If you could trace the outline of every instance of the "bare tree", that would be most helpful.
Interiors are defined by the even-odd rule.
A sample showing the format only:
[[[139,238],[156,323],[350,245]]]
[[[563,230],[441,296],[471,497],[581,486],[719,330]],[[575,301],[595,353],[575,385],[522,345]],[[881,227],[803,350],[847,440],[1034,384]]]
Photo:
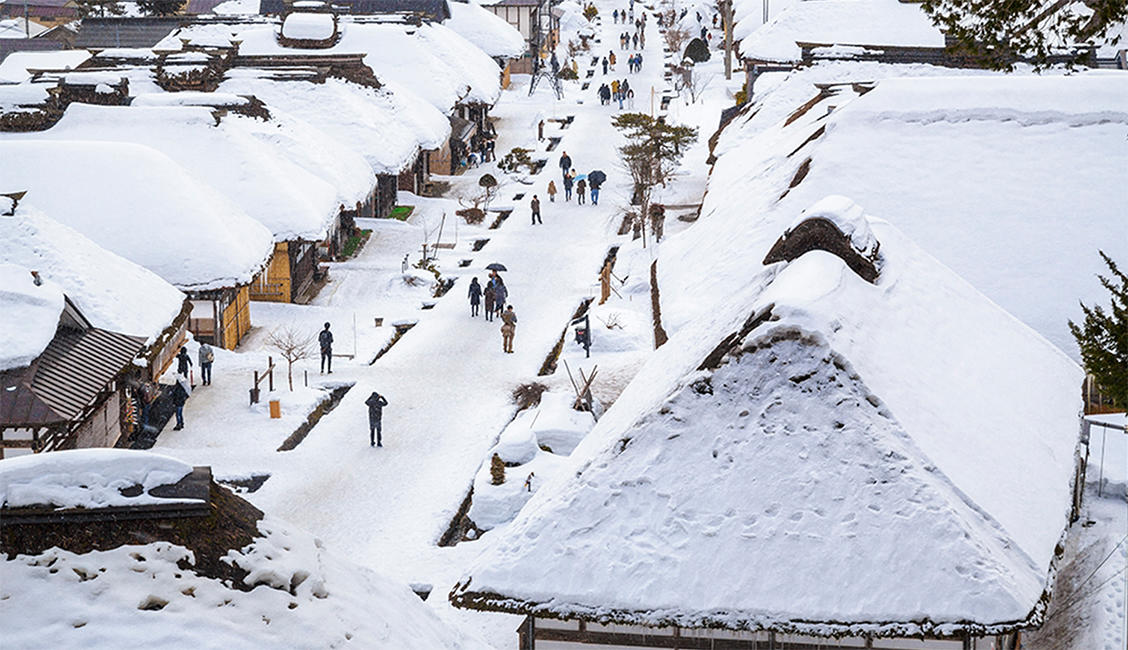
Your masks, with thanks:
[[[674,22],[674,15],[672,11],[669,15],[670,25],[662,35],[669,50],[673,52],[675,56],[680,57],[682,53],[682,46],[691,36],[689,31],[679,27]]]
[[[680,78],[676,84],[676,89],[680,92],[684,92],[689,98],[690,104],[695,103],[712,81],[714,75],[707,75],[703,73],[694,65],[688,63],[676,70],[680,73]]]
[[[288,327],[276,329],[270,333],[266,340],[267,345],[279,351],[288,364],[287,370],[289,389],[293,391],[292,369],[295,362],[305,359],[313,358],[313,345],[314,338],[313,334],[304,335]]]

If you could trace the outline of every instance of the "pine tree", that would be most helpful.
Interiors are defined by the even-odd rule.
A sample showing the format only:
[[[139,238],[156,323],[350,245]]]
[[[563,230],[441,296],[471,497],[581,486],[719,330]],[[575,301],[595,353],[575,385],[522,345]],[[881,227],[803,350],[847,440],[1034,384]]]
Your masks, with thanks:
[[[640,206],[639,218],[645,221],[650,214],[650,200],[654,187],[659,184],[664,185],[668,176],[674,171],[686,148],[697,139],[697,130],[691,127],[667,124],[661,118],[657,119],[642,113],[624,113],[616,116],[612,122],[615,127],[623,132],[629,143],[619,148],[622,165],[631,176],[634,187],[634,203]]]
[[[505,481],[505,464],[499,455],[495,453],[491,459],[490,474],[491,472],[491,484],[496,485],[502,485]]]
[[[1119,38],[1112,29],[1128,18],[1128,0],[1086,0],[1076,5],[1062,0],[1047,3],[1043,0],[1007,0],[999,2],[985,2],[981,0],[923,0],[922,9],[951,42],[953,51],[974,57],[987,67],[1010,70],[1019,58],[1031,60],[1040,65],[1045,65],[1051,56],[1058,55],[1075,46],[1103,42],[1114,46]]]
[[[1069,327],[1080,348],[1082,359],[1087,371],[1093,375],[1098,385],[1110,394],[1114,404],[1122,408],[1128,408],[1128,275],[1119,270],[1114,261],[1102,251],[1100,255],[1111,272],[1110,278],[1098,274],[1099,281],[1111,294],[1111,308],[1107,312],[1099,305],[1088,307],[1082,303],[1081,308],[1085,317],[1080,326],[1069,320]]]
[[[179,13],[188,0],[138,0],[137,4],[140,10],[146,14],[152,16],[170,16]]]

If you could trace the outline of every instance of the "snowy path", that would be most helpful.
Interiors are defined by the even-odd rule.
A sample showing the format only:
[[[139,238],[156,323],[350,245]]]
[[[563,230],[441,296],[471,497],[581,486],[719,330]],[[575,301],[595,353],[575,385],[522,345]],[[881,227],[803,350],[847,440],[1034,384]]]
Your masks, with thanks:
[[[232,442],[227,450],[218,436],[193,433],[193,415],[222,427],[223,412],[193,414],[189,403],[189,429],[160,439],[159,450],[197,462],[210,462],[236,472],[253,467],[271,472],[271,478],[251,498],[255,504],[320,536],[330,549],[405,581],[434,582],[436,607],[445,607],[445,593],[458,576],[465,555],[478,553],[473,543],[444,550],[434,546],[465,497],[484,456],[515,410],[509,394],[516,385],[533,378],[581,300],[596,293],[597,274],[629,199],[629,182],[615,160],[620,137],[609,123],[616,107],[600,105],[595,93],[601,82],[628,77],[637,94],[636,110],[648,110],[652,84],[659,98],[663,87],[661,39],[651,15],[642,73],[627,75],[625,59],[634,51],[619,50],[617,34],[629,28],[611,22],[609,2],[595,49],[603,56],[615,45],[617,69],[606,77],[590,65],[595,52],[579,54],[581,84],[588,68],[596,71],[586,92],[575,81],[567,85],[565,99],[557,102],[546,85],[529,97],[526,77],[519,77],[492,112],[499,120],[499,156],[515,145],[539,149],[532,157],[549,159],[531,187],[505,183],[495,206],[512,202],[516,209],[499,230],[477,232],[491,241],[479,252],[470,251],[471,238],[461,237],[456,251],[443,251],[443,276],[458,278],[454,288],[430,310],[414,313],[419,323],[374,365],[367,365],[372,342],[361,341],[356,360],[337,360],[333,380],[358,382],[336,409],[322,419],[295,451],[275,453],[272,444],[249,451],[249,444]],[[366,325],[372,312],[399,318],[405,302],[383,311],[374,306],[388,303],[388,283],[376,280],[397,273],[405,250],[418,260],[418,230],[401,223],[381,224],[359,258],[333,267],[333,281],[311,306],[273,305],[257,311],[276,323],[298,323],[307,330],[323,320],[333,320],[338,350],[352,351],[349,321],[355,312]],[[509,267],[504,276],[519,320],[513,354],[502,354],[499,323],[470,318],[465,295],[470,276],[486,281],[485,264],[497,261]],[[552,178],[562,190],[558,158],[567,150],[579,174],[602,168],[609,176],[598,207],[549,201],[544,189]],[[369,447],[365,400],[372,390],[379,390],[390,402],[384,413],[384,448]],[[544,143],[534,141],[538,119],[575,115],[568,129],[547,121]],[[541,198],[544,225],[530,226],[529,201],[534,193]],[[553,152],[544,151],[549,135],[563,138]],[[458,259],[473,258],[467,269],[456,268]]]

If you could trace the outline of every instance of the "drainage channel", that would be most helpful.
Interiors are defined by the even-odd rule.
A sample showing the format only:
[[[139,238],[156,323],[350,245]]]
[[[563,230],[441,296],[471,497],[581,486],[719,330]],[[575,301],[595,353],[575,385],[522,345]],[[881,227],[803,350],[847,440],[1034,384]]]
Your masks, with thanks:
[[[546,148],[547,151],[554,151],[563,139],[560,137],[549,137],[549,143]],[[584,86],[586,90],[586,88],[589,84],[585,82]]]
[[[524,192],[520,192],[522,193],[518,193],[513,196],[513,200],[520,200],[524,198],[525,194]]]
[[[329,396],[322,400],[306,419],[282,444],[277,450],[279,452],[292,450],[298,446],[322,417],[332,411],[349,391],[354,384],[338,385],[331,389]]]
[[[500,227],[508,217],[512,214],[513,210],[511,209],[507,209],[498,211],[498,215],[493,222],[489,227],[489,229],[494,230]]]
[[[489,239],[478,239],[474,240],[471,247],[472,251],[477,252],[481,250],[489,241]]]
[[[573,314],[557,342],[550,351],[546,357],[538,373],[538,376],[545,376],[553,374],[557,367],[557,363],[562,350],[572,321],[583,316],[587,311],[593,299],[589,297],[582,300],[579,306]]]
[[[417,321],[405,321],[392,324],[396,331],[390,340],[377,353],[368,365],[372,365],[391,349],[403,336],[408,331],[417,324]]]
[[[585,81],[582,86],[581,89],[582,90],[586,90],[590,87],[590,83]]]
[[[215,479],[217,483],[230,487],[232,491],[238,494],[254,493],[270,478],[271,474],[253,474],[246,477],[240,478],[219,478]]]
[[[535,175],[543,170],[547,163],[547,159],[539,159],[532,162],[534,166],[533,170],[533,174]]]

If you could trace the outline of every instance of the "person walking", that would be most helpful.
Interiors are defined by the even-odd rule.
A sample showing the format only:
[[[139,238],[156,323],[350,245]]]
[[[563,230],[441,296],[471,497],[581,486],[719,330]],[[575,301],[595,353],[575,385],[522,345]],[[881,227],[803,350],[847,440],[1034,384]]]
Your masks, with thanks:
[[[602,58],[602,67],[603,75],[606,75],[608,71],[609,62],[607,57]]]
[[[492,321],[495,308],[496,286],[495,281],[492,277],[488,282],[483,294],[484,300],[484,312],[486,322]]]
[[[330,323],[326,322],[323,329],[318,336],[320,350],[321,372],[325,373],[328,366],[328,374],[332,374],[331,366],[332,364],[332,351],[333,335],[330,331]]]
[[[532,198],[530,203],[532,216],[532,221],[531,225],[543,224],[541,217],[540,206],[540,202],[538,197],[535,194]]]
[[[623,109],[623,104],[628,87],[625,80],[619,84],[619,91],[617,94],[618,106],[620,110]]]
[[[482,297],[482,289],[476,276],[471,281],[468,291],[468,296],[471,309],[471,316],[474,317],[478,316],[480,302]]]
[[[609,60],[611,70],[615,70],[614,69],[616,62],[616,58],[614,53],[612,49],[609,54],[608,60]]]
[[[601,185],[601,181],[599,180],[599,176],[593,177],[589,173],[589,182],[591,201],[593,206],[598,205],[599,194]]]
[[[370,445],[376,447],[382,447],[382,408],[388,405],[388,400],[374,390],[364,403],[368,406],[368,412],[370,431]]]
[[[503,280],[500,276],[497,276],[495,283],[495,305],[496,314],[500,316],[508,298],[508,292]]]
[[[146,431],[149,427],[149,420],[152,405],[159,395],[159,388],[153,381],[143,381],[140,387],[139,393],[141,405],[141,431]]]
[[[171,397],[175,408],[175,414],[177,422],[172,430],[182,430],[184,427],[183,408],[191,392],[189,381],[186,375],[180,375],[176,380],[171,393]]]
[[[558,163],[563,175],[566,176],[568,172],[572,166],[572,160],[566,151],[564,151],[561,156]]]
[[[585,202],[585,197],[586,193],[587,183],[586,179],[581,178],[576,184],[577,200],[578,204],[582,206]]]
[[[513,342],[515,335],[515,329],[517,322],[517,318],[512,305],[509,305],[501,315],[502,324],[501,328],[503,348],[503,352],[508,353],[513,353]]]
[[[179,351],[176,358],[177,360],[177,373],[186,377],[189,375],[192,362],[186,348],[182,346]]]
[[[550,202],[554,202],[557,191],[557,187],[555,184],[554,180],[550,180],[547,188],[547,192],[550,198]]]
[[[201,343],[199,348],[198,355],[199,364],[201,368],[202,382],[203,385],[210,385],[212,376],[212,365],[214,361],[214,350],[206,343]]]
[[[538,141],[544,141],[544,132],[545,122],[542,118],[538,124]]]
[[[564,191],[564,195],[565,201],[570,201],[572,193],[573,182],[572,177],[568,172],[565,172],[563,181]]]
[[[599,89],[599,94],[601,105],[608,105],[610,101],[611,93],[609,86],[604,82]]]
[[[619,12],[617,9],[613,11],[613,21],[614,23],[618,23],[619,17]]]
[[[611,84],[612,98],[619,101],[619,96],[620,82],[617,80],[613,80]]]
[[[639,37],[637,31],[633,36],[632,40],[633,42],[633,46],[636,50],[638,47],[638,43]]]

